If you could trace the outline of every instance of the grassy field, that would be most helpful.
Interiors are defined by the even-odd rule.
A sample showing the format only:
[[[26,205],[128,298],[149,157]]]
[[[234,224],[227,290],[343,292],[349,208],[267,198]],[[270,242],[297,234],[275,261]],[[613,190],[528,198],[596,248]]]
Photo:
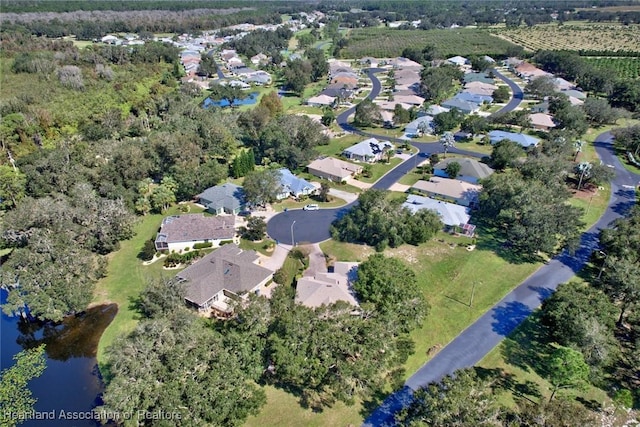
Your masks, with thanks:
[[[96,288],[93,304],[101,304],[113,302],[118,304],[118,312],[111,324],[104,332],[99,343],[97,357],[99,364],[105,364],[105,349],[114,342],[117,337],[133,330],[139,319],[138,314],[132,309],[132,303],[146,285],[147,280],[163,276],[162,262],[158,261],[148,266],[143,266],[137,256],[146,240],[153,238],[162,221],[163,215],[156,214],[142,217],[135,228],[135,236],[131,239],[121,242],[121,248],[116,252],[110,255],[107,276],[99,281]],[[169,271],[163,275],[170,276]]]
[[[494,30],[499,37],[533,51],[542,49],[551,50],[561,50],[578,51],[583,50],[606,51],[625,51],[640,52],[640,45],[638,41],[640,37],[640,26],[636,25],[625,26],[613,24],[593,24],[583,23],[579,25],[564,25],[560,26],[556,24],[544,25],[537,25],[533,27],[523,27],[512,29],[506,29]]]
[[[479,364],[480,368],[491,369],[498,369],[504,371],[503,378],[510,377],[514,384],[511,388],[511,393],[504,393],[500,395],[500,403],[511,407],[515,405],[514,395],[521,395],[535,401],[549,398],[552,390],[551,384],[546,380],[545,359],[551,353],[552,348],[546,340],[541,337],[542,333],[538,311],[526,320],[498,346],[493,349]],[[570,390],[561,390],[558,395],[570,397],[580,396],[584,400],[601,403],[609,400],[605,392],[590,385],[585,391],[578,392]]]
[[[368,183],[374,183],[378,180],[384,175],[403,161],[402,159],[395,157],[391,158],[389,163],[383,162],[378,162],[370,164],[371,168],[371,176],[367,177],[361,176],[357,180]]]
[[[348,135],[341,138],[335,138],[331,139],[329,144],[321,146],[316,147],[316,151],[321,155],[330,156],[340,156],[344,149],[361,141],[365,139],[364,137],[357,135]]]
[[[303,426],[310,427],[341,426],[356,426],[362,423],[363,417],[360,413],[362,405],[358,403],[352,406],[348,406],[342,403],[338,403],[322,412],[315,412],[310,409],[305,409],[300,406],[296,397],[286,391],[270,386],[264,386],[267,397],[267,403],[257,416],[249,417],[245,424],[246,427],[262,427],[266,426],[293,427]]]
[[[437,238],[419,246],[404,245],[398,248],[385,250],[385,255],[399,257],[416,272],[418,283],[431,307],[431,311],[422,328],[413,332],[412,336],[416,344],[416,350],[405,365],[407,374],[412,374],[427,361],[426,350],[435,345],[445,345],[498,301],[513,288],[539,267],[542,264],[511,263],[498,255],[491,249],[496,243],[490,235],[481,232],[476,250],[470,251],[465,246],[471,243],[471,239],[440,233]],[[373,253],[373,249],[366,246],[328,241],[321,244],[323,251],[332,258],[342,261],[361,261]],[[472,286],[475,282],[476,289],[473,305],[469,307]]]
[[[467,56],[477,54],[493,56],[504,56],[512,43],[498,37],[485,30],[475,29],[447,29],[422,31],[416,30],[402,30],[380,27],[372,28],[353,29],[349,35],[349,45],[341,51],[341,57],[358,59],[366,56],[379,57],[395,57],[400,56],[403,49],[407,47],[416,47],[421,48],[429,44],[434,45],[437,52],[444,58],[456,55]]]

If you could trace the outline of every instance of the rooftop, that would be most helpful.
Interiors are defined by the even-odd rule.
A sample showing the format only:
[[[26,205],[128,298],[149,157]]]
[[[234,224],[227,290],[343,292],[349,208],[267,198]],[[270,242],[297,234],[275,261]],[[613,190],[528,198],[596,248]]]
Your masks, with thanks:
[[[205,216],[202,214],[187,214],[189,215],[170,216],[165,218],[162,222],[161,229],[157,236],[156,241],[162,241],[168,243],[186,242],[208,240],[229,239],[233,239],[235,235],[235,216]]]
[[[461,226],[468,223],[470,219],[469,208],[451,203],[437,200],[432,198],[409,194],[407,199],[402,206],[414,212],[424,209],[435,211],[439,216],[442,222],[448,226]]]

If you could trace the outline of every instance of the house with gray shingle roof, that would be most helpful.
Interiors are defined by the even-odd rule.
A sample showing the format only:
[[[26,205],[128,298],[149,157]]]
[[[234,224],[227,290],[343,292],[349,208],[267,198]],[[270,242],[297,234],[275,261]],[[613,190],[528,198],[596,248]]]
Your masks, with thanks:
[[[468,224],[471,218],[470,211],[468,207],[463,206],[413,194],[409,194],[406,201],[401,206],[407,209],[414,213],[424,209],[433,211],[437,214],[444,225],[446,230],[452,230],[472,236],[476,226]]]
[[[434,175],[445,178],[449,178],[445,170],[449,164],[454,162],[459,164],[461,167],[458,176],[455,178],[460,180],[475,184],[480,180],[489,176],[495,171],[485,164],[474,159],[466,158],[457,158],[453,157],[444,160],[438,163],[434,167]]]
[[[221,214],[225,213],[232,214],[237,214],[243,211],[246,205],[244,191],[242,187],[231,183],[224,184],[208,188],[204,192],[197,196],[199,203],[205,206],[210,213],[217,214]]]
[[[455,108],[459,110],[465,114],[470,114],[479,110],[479,105],[475,103],[466,101],[459,99],[455,98],[451,98],[441,103],[441,107],[442,106],[451,110]]]
[[[281,188],[280,192],[277,196],[278,201],[292,196],[296,198],[305,195],[310,195],[317,189],[309,182],[296,176],[288,169],[283,168],[278,170],[280,174],[280,180]]]
[[[273,271],[257,264],[259,257],[255,251],[246,251],[241,249],[235,244],[227,244],[212,252],[200,260],[186,268],[175,276],[174,281],[178,283],[184,283],[186,292],[185,299],[188,305],[202,311],[212,310],[229,315],[233,310],[233,302],[242,300],[252,293],[258,293],[261,286],[265,286],[273,277]]]
[[[213,247],[219,246],[222,241],[228,241],[236,239],[235,222],[235,216],[207,217],[202,214],[190,214],[186,215],[170,216],[163,219],[160,230],[156,237],[155,244],[156,250],[180,251],[189,248],[193,248],[193,245],[199,243],[211,243]]]
[[[371,163],[381,160],[384,156],[386,151],[394,148],[394,145],[388,141],[380,141],[375,138],[369,138],[345,149],[342,154],[347,158],[351,160],[366,162]]]

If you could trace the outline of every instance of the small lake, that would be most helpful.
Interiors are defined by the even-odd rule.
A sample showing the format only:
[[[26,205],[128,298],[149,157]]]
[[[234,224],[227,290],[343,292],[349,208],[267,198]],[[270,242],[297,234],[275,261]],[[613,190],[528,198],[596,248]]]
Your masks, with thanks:
[[[54,411],[55,419],[39,420],[28,420],[18,425],[39,427],[44,426],[95,426],[99,424],[91,418],[91,410],[101,403],[100,398],[103,388],[95,356],[98,342],[104,330],[112,320],[117,312],[117,305],[112,304],[94,307],[76,316],[70,317],[59,324],[46,324],[25,321],[18,317],[1,314],[0,325],[0,369],[6,369],[14,364],[13,356],[25,348],[31,348],[44,343],[46,347],[46,367],[41,376],[28,383],[33,396],[37,400],[33,410],[40,413]],[[79,419],[60,419],[60,411],[72,414]],[[0,290],[0,305],[6,301],[7,294],[6,290]]]
[[[234,106],[251,105],[256,104],[259,96],[259,92],[251,92],[246,98],[238,99],[234,99]],[[209,98],[204,99],[203,108],[220,107],[229,107],[230,105],[229,101],[225,99],[215,101]]]

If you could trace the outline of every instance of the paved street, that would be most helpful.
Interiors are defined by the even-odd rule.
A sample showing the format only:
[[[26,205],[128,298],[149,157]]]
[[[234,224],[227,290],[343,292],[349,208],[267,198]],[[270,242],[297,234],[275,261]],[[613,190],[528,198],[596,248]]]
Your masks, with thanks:
[[[605,132],[596,139],[596,151],[604,163],[614,165],[617,177],[612,182],[612,193],[607,210],[597,223],[582,235],[580,248],[574,255],[564,252],[539,269],[505,297],[473,324],[459,335],[406,381],[404,389],[388,397],[383,404],[370,415],[365,422],[364,426],[393,426],[393,415],[409,402],[413,390],[439,380],[458,369],[473,366],[497,345],[538,307],[544,299],[551,295],[558,285],[567,281],[584,266],[593,250],[597,248],[599,231],[609,226],[611,222],[625,214],[633,206],[635,198],[634,189],[625,187],[637,184],[640,177],[624,169],[613,151],[611,134]]]

